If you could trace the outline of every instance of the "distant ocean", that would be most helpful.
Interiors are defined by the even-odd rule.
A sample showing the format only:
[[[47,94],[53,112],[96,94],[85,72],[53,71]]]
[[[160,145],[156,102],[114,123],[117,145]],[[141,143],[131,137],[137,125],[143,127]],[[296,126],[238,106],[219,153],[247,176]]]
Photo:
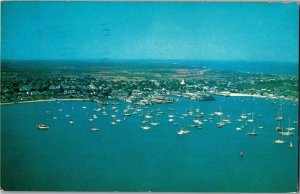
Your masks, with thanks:
[[[155,67],[174,68],[174,67],[191,68],[197,68],[206,67],[211,69],[220,70],[234,71],[241,72],[260,73],[267,74],[288,75],[295,76],[299,77],[299,65],[295,63],[262,62],[228,61],[210,61],[188,60],[184,61],[172,60],[110,60],[106,60],[94,61],[93,60],[85,61],[2,61],[2,69],[11,69],[40,70],[46,71],[50,69],[79,70],[86,70],[88,71],[100,69],[107,66],[113,66],[121,68],[121,66],[125,68],[128,67],[136,67],[151,68],[155,69]]]
[[[5,190],[38,191],[133,191],[230,192],[296,192],[298,183],[298,125],[293,123],[298,119],[298,105],[293,102],[269,99],[245,97],[224,97],[216,96],[216,101],[199,102],[180,98],[178,102],[171,104],[152,105],[147,108],[143,106],[143,113],[163,111],[164,115],[158,117],[159,126],[153,126],[147,131],[140,128],[145,118],[133,115],[124,120],[122,116],[124,110],[129,104],[123,102],[119,105],[107,105],[105,110],[109,116],[102,116],[103,106],[101,112],[96,112],[97,104],[86,101],[70,101],[1,105],[1,187]],[[216,125],[219,120],[219,116],[213,116],[214,120],[205,122],[201,129],[189,127],[195,117],[190,115],[182,120],[181,115],[189,110],[194,110],[199,107],[205,115],[202,120],[210,118],[209,114],[216,111],[224,111],[223,118],[229,118],[233,123],[218,129]],[[286,144],[275,144],[274,141],[280,137],[275,130],[277,124],[275,120],[281,103],[283,103],[284,128],[288,126],[288,120],[290,116],[295,135],[284,137]],[[255,124],[248,123],[242,131],[235,131],[241,124],[237,120],[241,113],[254,113]],[[169,108],[174,109],[174,120],[179,124],[175,126],[168,121]],[[111,124],[113,113],[123,121],[115,126]],[[45,123],[51,127],[44,131],[36,128],[38,123]],[[182,127],[192,132],[182,136],[176,133]],[[255,127],[258,135],[253,137],[246,134]],[[92,126],[100,129],[98,131],[91,131]],[[295,148],[288,148],[290,140]],[[95,114],[99,118],[89,121]],[[244,152],[244,157],[240,158],[240,152]],[[73,120],[75,124],[69,124],[69,120]],[[261,124],[264,129],[257,129]],[[148,121],[153,122],[154,117]]]
[[[284,63],[278,63],[264,62],[266,63],[260,62],[262,63],[256,62],[226,62],[220,63],[222,62],[216,63],[211,63],[207,62],[209,63],[205,63],[206,67],[213,69],[227,70],[232,71],[244,72],[257,73],[269,74],[286,75],[290,75],[299,77],[299,68],[298,64]],[[205,65],[200,63],[199,65]]]

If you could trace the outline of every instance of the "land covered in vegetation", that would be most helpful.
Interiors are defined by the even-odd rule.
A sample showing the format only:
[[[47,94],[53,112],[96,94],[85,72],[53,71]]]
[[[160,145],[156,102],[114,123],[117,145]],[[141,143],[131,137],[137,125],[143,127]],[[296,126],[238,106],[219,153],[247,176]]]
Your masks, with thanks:
[[[17,65],[14,63],[3,63],[1,69],[1,103],[8,103],[37,100],[58,99],[85,99],[95,101],[103,102],[109,99],[123,100],[135,103],[165,103],[172,102],[174,96],[188,97],[194,100],[214,100],[213,95],[220,95],[232,96],[237,95],[250,95],[273,98],[282,98],[298,101],[298,76],[249,73],[211,69],[204,67],[173,64],[151,64],[147,65],[133,64],[99,64],[93,63],[89,64],[77,62],[76,64],[68,63],[62,63],[49,62],[45,63],[31,62],[27,61]]]

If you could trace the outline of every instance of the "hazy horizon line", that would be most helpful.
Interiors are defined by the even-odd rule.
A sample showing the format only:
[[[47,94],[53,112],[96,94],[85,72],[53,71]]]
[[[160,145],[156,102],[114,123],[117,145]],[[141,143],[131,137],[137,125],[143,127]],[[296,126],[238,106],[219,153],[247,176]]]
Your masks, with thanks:
[[[249,63],[276,63],[295,64],[299,64],[299,61],[293,61],[295,62],[289,61],[274,61],[248,60],[218,60],[198,59],[111,59],[107,58],[99,59],[5,59],[1,58],[1,63],[14,62],[18,63],[25,62],[93,62],[91,63],[100,62],[122,62],[120,61],[128,62],[132,61],[136,62],[140,61],[141,62],[174,62],[172,63],[181,62],[208,62],[215,63],[230,62],[234,63],[238,62]]]

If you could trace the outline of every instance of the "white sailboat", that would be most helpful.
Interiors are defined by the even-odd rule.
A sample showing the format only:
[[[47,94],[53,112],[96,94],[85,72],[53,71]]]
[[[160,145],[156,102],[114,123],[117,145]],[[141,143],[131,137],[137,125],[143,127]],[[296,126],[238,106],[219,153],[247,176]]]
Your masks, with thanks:
[[[225,124],[231,124],[230,117],[230,115],[227,115],[227,118],[222,120]]]
[[[221,115],[220,120],[217,124],[218,129],[219,128],[222,128],[225,124],[222,119],[222,117]]]
[[[140,123],[144,124],[148,123],[148,120],[144,120]]]
[[[278,139],[274,141],[276,142],[274,143],[279,144],[284,144],[286,142],[282,139]]]
[[[257,128],[262,129],[264,128],[264,127],[262,119],[261,122],[259,123],[261,123],[259,127]]]
[[[289,148],[293,148],[292,140],[291,142],[290,140]]]
[[[193,122],[200,125],[203,124],[201,120],[196,119],[194,120],[193,121]]]
[[[165,113],[161,111],[160,111],[156,114],[159,115],[163,115]]]
[[[236,131],[241,131],[243,129],[240,127],[236,127]]]
[[[248,132],[248,135],[252,136],[256,136],[257,134],[258,133],[254,131],[256,130],[252,130],[252,132]]]
[[[44,124],[38,124],[36,127],[40,129],[48,129],[50,127]]]
[[[291,127],[290,122],[290,116],[289,118],[289,125],[286,129],[286,130],[291,131],[292,131],[296,128]]]
[[[181,129],[178,131],[177,132],[178,135],[181,135],[186,134],[191,132],[188,130]]]
[[[249,130],[248,135],[253,136],[257,136],[257,132],[255,130],[255,125],[253,125],[253,130],[250,132]]]
[[[196,113],[200,112],[199,103],[198,106],[195,110],[195,112],[198,112]]]
[[[187,112],[189,116],[192,116],[193,114],[193,112],[191,110]]]
[[[175,120],[171,118],[167,120],[169,121],[167,122],[173,122]]]
[[[252,118],[247,120],[247,121],[251,123],[255,121],[254,119],[254,115],[253,117],[254,113],[250,113],[252,114]]]
[[[148,118],[152,118],[152,117],[149,113],[146,115],[145,114],[145,118],[150,119]]]
[[[156,121],[154,122],[149,123],[154,126],[156,126],[160,124],[157,120],[157,114],[156,117]]]
[[[282,111],[283,113],[282,109],[282,105],[281,103],[280,110],[278,111],[278,115],[276,119],[278,121],[284,120],[283,119]]]
[[[247,115],[243,113],[243,114],[240,115],[239,118],[244,119],[248,118],[247,117]]]
[[[90,128],[91,131],[98,131],[100,129],[96,128]]]
[[[152,127],[148,126],[142,126],[141,128],[145,130],[148,130]]]
[[[128,117],[132,115],[129,113],[124,113],[123,116]]]
[[[284,144],[285,142],[282,136],[280,137],[282,138],[279,138],[273,142],[277,143],[275,144]],[[282,135],[281,133],[283,132],[281,131],[277,134]],[[282,128],[283,130],[283,125]]]
[[[108,115],[105,109],[107,108],[103,107],[103,111],[102,112],[103,116],[107,116]]]
[[[294,135],[294,133],[290,131],[281,131],[283,132],[280,132],[278,133],[284,136],[287,136]]]
[[[285,136],[289,136],[295,134],[291,131],[288,131],[286,127],[285,129],[287,130],[283,130],[279,132],[280,135]],[[283,126],[282,129],[284,129]]]
[[[100,106],[99,108],[95,109],[96,112],[100,112],[101,110]]]
[[[173,113],[169,111],[168,119],[169,118],[174,118],[174,114],[171,114]]]
[[[120,123],[122,121],[120,119],[116,119],[116,122]]]
[[[276,127],[275,128],[276,131],[281,131],[282,129],[280,126],[280,121],[278,121],[278,126]]]
[[[222,112],[214,112],[215,115],[220,116],[224,113]]]
[[[221,106],[219,106],[219,111],[214,112],[215,115],[220,116],[224,113],[221,111]]]

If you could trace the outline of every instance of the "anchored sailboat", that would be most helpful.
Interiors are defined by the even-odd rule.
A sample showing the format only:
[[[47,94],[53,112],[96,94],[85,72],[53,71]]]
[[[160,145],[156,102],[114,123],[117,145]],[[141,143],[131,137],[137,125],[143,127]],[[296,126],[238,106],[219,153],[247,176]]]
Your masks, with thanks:
[[[147,130],[151,128],[150,126],[142,126],[141,128],[145,130]]]
[[[292,131],[296,128],[291,127],[290,122],[290,116],[289,118],[289,125],[286,129],[286,130],[291,131]]]
[[[291,142],[290,140],[289,148],[293,148],[292,140]]]
[[[177,132],[178,135],[181,135],[186,134],[191,132],[188,130],[181,129],[178,131]]]
[[[286,130],[285,131],[283,130],[279,132],[280,135],[285,136],[289,136],[295,134],[292,132],[287,130],[287,128],[285,128]],[[283,126],[282,129],[284,129]]]
[[[48,129],[50,127],[44,124],[38,124],[36,127],[39,129]]]
[[[283,113],[282,109],[282,105],[281,103],[280,110],[278,111],[278,115],[276,119],[278,121],[279,121],[283,120],[283,116],[282,113],[283,115],[282,111]]]
[[[255,129],[255,125],[253,125],[253,130],[250,132],[249,130],[248,135],[253,136],[257,136],[257,133]]]
[[[284,144],[286,142],[282,139],[278,139],[274,141],[276,142],[274,143],[279,144]]]
[[[251,113],[252,117],[253,118],[246,120],[251,123],[255,121],[254,118],[254,113]]]
[[[154,122],[149,123],[154,126],[156,126],[160,124],[157,120],[157,114],[156,117],[156,121]]]
[[[278,121],[278,126],[274,129],[277,131],[281,131],[282,129],[280,126],[280,121]]]

